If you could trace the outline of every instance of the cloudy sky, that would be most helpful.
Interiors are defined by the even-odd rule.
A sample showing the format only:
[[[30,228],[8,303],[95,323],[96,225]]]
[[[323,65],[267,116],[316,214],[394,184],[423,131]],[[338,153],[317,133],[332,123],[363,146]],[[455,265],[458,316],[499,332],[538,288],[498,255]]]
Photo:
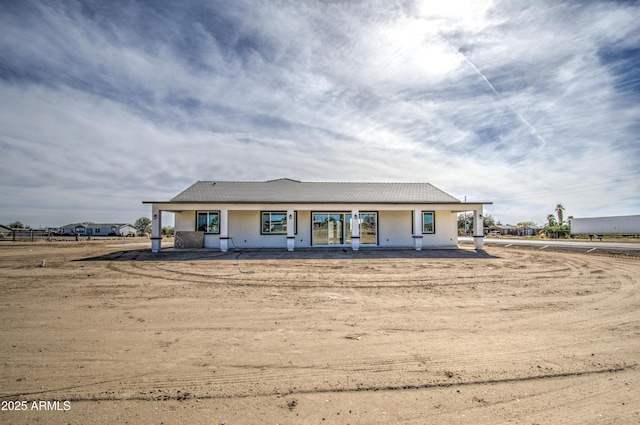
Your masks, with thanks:
[[[566,214],[577,217],[640,214],[640,3],[628,1],[471,1],[335,0],[83,1],[0,1],[0,224],[19,220],[34,227],[61,225],[76,221],[132,222],[151,211],[141,200],[167,200],[198,180],[263,180],[284,177],[307,181],[429,182],[460,199],[494,201],[485,211],[505,224],[531,220],[542,223],[557,203],[564,203]]]

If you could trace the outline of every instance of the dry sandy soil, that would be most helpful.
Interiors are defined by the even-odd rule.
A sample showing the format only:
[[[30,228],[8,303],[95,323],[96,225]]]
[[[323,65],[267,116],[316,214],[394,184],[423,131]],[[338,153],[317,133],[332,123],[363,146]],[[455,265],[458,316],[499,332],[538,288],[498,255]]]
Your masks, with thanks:
[[[238,424],[243,423],[436,424],[621,424],[640,423],[640,260],[521,249],[491,248],[479,253],[469,249],[428,251],[250,251],[225,254],[212,251],[165,251],[158,253],[113,241],[0,244],[0,397],[3,409],[24,408],[18,411],[0,410],[0,423],[131,423],[175,423]]]

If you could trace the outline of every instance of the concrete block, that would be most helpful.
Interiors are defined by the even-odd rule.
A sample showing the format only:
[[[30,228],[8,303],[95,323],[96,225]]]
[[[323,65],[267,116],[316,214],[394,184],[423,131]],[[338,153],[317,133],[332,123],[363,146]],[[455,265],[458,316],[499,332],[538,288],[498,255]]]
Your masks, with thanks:
[[[180,249],[196,249],[204,247],[204,231],[176,231],[175,236],[174,247]]]

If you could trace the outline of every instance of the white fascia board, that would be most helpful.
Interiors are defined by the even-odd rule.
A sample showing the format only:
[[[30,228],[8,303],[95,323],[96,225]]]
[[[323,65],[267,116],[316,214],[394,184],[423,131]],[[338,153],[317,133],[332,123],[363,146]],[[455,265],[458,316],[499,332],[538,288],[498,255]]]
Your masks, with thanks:
[[[195,211],[220,210],[223,209],[231,210],[256,211],[278,211],[291,209],[305,211],[350,211],[355,209],[363,211],[371,210],[376,211],[386,210],[393,211],[400,211],[404,210],[409,211],[420,209],[427,211],[444,211],[461,212],[473,210],[475,206],[483,204],[464,204],[454,203],[448,204],[436,203],[432,204],[428,203],[420,204],[400,204],[376,203],[370,204],[348,203],[331,203],[293,204],[266,203],[256,204],[232,203],[233,204],[223,203],[176,203],[165,202],[161,203],[152,203],[153,207],[168,212]]]
[[[494,203],[489,201],[488,201],[486,202],[463,203],[461,203],[456,205],[452,205],[451,211],[460,213],[473,211],[476,210],[480,209],[484,207],[484,205],[491,205]]]

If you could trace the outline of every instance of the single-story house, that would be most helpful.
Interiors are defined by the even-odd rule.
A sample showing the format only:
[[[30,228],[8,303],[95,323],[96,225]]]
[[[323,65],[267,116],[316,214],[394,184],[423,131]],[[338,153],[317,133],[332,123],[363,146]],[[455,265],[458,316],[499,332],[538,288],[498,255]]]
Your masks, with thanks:
[[[533,236],[537,235],[543,228],[539,226],[534,226],[528,225],[524,226],[502,225],[494,225],[489,230],[489,234],[509,235],[516,236]]]
[[[364,247],[424,248],[457,247],[457,213],[474,211],[476,223],[482,223],[483,205],[491,202],[463,202],[427,183],[357,183],[335,182],[303,182],[284,178],[260,182],[226,181],[199,181],[168,201],[143,201],[152,206],[152,252],[158,252],[161,247],[162,211],[175,214],[175,248],[212,248],[227,252],[229,248],[285,248],[291,251],[298,247],[348,247],[354,250]],[[482,248],[484,234],[482,225],[474,230],[475,247]]]
[[[542,226],[538,226],[529,225],[525,226],[519,226],[518,229],[518,235],[523,236],[534,236],[538,235],[543,228]]]
[[[514,235],[514,236],[518,234],[518,228],[517,226],[507,225],[495,225],[489,230],[492,231],[497,232],[501,235]]]
[[[93,236],[135,236],[137,230],[132,225],[119,223],[104,223],[100,224],[96,223],[73,223],[60,227],[60,234],[64,235]]]
[[[12,230],[10,227],[2,225],[0,225],[0,238],[3,238],[11,236]]]

